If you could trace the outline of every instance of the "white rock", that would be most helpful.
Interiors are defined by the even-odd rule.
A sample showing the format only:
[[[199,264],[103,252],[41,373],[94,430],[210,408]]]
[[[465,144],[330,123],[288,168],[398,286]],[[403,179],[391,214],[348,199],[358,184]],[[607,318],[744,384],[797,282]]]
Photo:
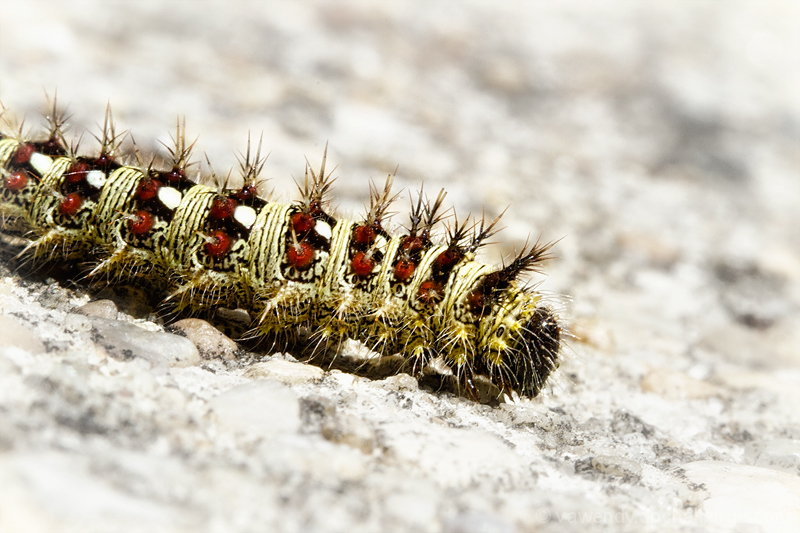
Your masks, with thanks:
[[[111,356],[124,360],[135,358],[141,358],[156,366],[190,366],[199,364],[202,360],[196,347],[191,341],[183,337],[167,333],[147,331],[134,325],[125,322],[100,318],[92,318],[95,343],[103,347]]]
[[[714,527],[729,529],[755,528],[772,533],[794,533],[800,530],[800,477],[769,469],[726,462],[710,461],[700,461],[684,465],[682,469],[688,479],[708,492],[709,497],[703,503],[698,515],[701,522]]]
[[[0,315],[0,348],[7,346],[13,346],[31,353],[42,353],[46,350],[43,343],[35,333],[19,322],[11,317],[4,315]]]
[[[224,359],[234,359],[239,348],[236,343],[216,328],[204,320],[195,318],[188,318],[175,322],[170,328],[181,331],[189,340],[193,342],[204,357],[221,357]]]
[[[274,359],[267,361],[250,365],[244,373],[244,376],[253,379],[274,379],[286,384],[298,384],[316,382],[320,381],[324,376],[324,372],[321,368],[308,364],[291,362],[279,359]]]
[[[298,398],[292,390],[276,381],[267,380],[265,381],[256,381],[235,387],[214,398],[209,402],[209,406],[216,416],[216,420],[220,426],[234,432],[267,435],[280,432],[296,432],[301,424]]]
[[[775,439],[767,441],[757,441],[749,443],[745,449],[745,461],[752,465],[774,469],[797,475],[800,474],[800,441],[788,439]]]
[[[118,310],[116,304],[111,300],[103,299],[90,302],[76,309],[75,312],[88,316],[110,319],[116,319],[118,316]]]

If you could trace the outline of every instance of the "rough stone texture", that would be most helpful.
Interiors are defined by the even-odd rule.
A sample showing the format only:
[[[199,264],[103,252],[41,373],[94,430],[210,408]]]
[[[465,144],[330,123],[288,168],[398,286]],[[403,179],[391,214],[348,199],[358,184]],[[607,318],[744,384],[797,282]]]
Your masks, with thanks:
[[[236,343],[213,326],[204,320],[193,318],[186,318],[178,321],[170,325],[170,330],[179,332],[184,335],[197,346],[197,348],[204,357],[220,357],[226,359],[231,359],[235,357],[239,349]]]
[[[490,407],[412,386],[405,375],[379,382],[327,369],[319,379],[252,379],[245,362],[198,358],[195,347],[120,304],[119,321],[78,314],[89,295],[3,271],[0,288],[0,531],[497,531],[796,531],[800,520],[797,458],[800,422],[800,11],[792,0],[715,2],[413,2],[205,3],[11,1],[0,3],[0,100],[31,127],[44,103],[42,87],[69,106],[74,132],[95,131],[107,101],[144,153],[158,150],[180,113],[219,173],[226,174],[249,131],[262,132],[268,151],[264,189],[288,197],[307,157],[314,164],[330,140],[329,160],[338,164],[336,202],[341,213],[359,212],[367,198],[367,183],[396,170],[399,187],[445,188],[459,214],[508,211],[487,261],[498,261],[531,238],[561,239],[543,287],[572,323],[560,374],[539,399]],[[156,349],[167,336],[188,343],[181,357]],[[111,331],[131,340],[126,354],[107,348]],[[80,146],[93,150],[88,133]]]

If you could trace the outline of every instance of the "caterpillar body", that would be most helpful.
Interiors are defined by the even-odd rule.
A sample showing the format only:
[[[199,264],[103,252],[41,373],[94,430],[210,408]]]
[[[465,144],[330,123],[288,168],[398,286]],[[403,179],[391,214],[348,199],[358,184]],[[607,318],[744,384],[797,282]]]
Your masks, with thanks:
[[[538,270],[551,245],[535,243],[501,268],[476,261],[475,253],[495,231],[496,222],[452,222],[440,243],[432,237],[433,226],[442,220],[443,190],[432,203],[420,192],[412,207],[409,226],[393,235],[385,228],[388,207],[396,198],[391,192],[393,176],[388,177],[384,187],[370,186],[370,206],[361,220],[345,220],[327,211],[331,177],[325,170],[327,148],[318,173],[307,163],[299,201],[287,204],[263,199],[256,192],[256,181],[264,163],[259,149],[242,156],[243,186],[230,189],[227,184],[203,185],[187,177],[191,150],[180,122],[166,169],[143,163],[138,151],[136,164],[125,165],[117,153],[121,136],[116,134],[110,112],[106,112],[99,155],[83,156],[63,138],[63,120],[53,109],[49,135],[38,140],[24,137],[21,128],[0,133],[0,222],[4,233],[25,237],[27,245],[22,254],[31,261],[59,261],[90,266],[83,273],[90,282],[143,283],[163,297],[164,304],[178,313],[212,314],[216,308],[247,309],[253,318],[252,335],[278,340],[304,327],[321,347],[353,338],[379,354],[400,356],[407,362],[405,369],[418,377],[431,361],[441,361],[466,391],[478,375],[489,379],[501,392],[534,398],[559,364],[560,321],[535,289],[519,280],[524,273]]]

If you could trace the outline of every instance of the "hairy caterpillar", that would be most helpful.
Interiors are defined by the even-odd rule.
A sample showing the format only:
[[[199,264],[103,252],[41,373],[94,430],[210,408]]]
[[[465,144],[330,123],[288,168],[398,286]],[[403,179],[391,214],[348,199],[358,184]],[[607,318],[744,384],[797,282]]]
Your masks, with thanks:
[[[201,314],[223,308],[248,310],[253,318],[253,335],[278,340],[304,327],[322,347],[351,337],[383,355],[399,354],[407,363],[406,370],[418,376],[431,361],[442,361],[467,391],[477,376],[484,376],[505,393],[535,397],[558,365],[561,330],[557,317],[533,288],[519,282],[521,274],[537,270],[551,245],[534,244],[500,269],[475,261],[475,253],[494,232],[497,221],[470,223],[454,220],[441,244],[432,238],[432,227],[442,219],[443,190],[432,203],[421,194],[412,204],[409,226],[393,236],[385,228],[387,208],[397,198],[391,194],[392,175],[382,189],[371,185],[369,210],[360,221],[344,220],[326,211],[331,178],[325,171],[325,154],[318,173],[307,163],[300,201],[290,204],[268,201],[256,195],[256,181],[264,163],[259,148],[253,155],[249,147],[241,162],[244,186],[237,188],[199,184],[186,177],[192,145],[185,142],[185,130],[179,122],[170,164],[163,171],[143,162],[137,152],[137,165],[125,166],[117,154],[121,136],[116,133],[111,115],[107,110],[98,156],[82,156],[64,140],[62,117],[53,109],[48,136],[37,140],[25,139],[21,128],[0,134],[0,217],[3,232],[27,238],[24,256],[33,261],[62,261],[89,266],[83,274],[93,282],[144,283],[163,297],[165,305],[178,312]]]

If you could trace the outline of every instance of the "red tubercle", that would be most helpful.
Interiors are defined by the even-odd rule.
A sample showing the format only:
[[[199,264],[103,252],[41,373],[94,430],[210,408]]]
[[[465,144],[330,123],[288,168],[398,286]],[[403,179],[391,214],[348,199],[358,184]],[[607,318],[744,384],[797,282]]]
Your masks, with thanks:
[[[78,192],[73,192],[63,197],[58,208],[61,215],[68,216],[72,216],[76,214],[83,204],[83,198]]]
[[[317,199],[313,199],[309,204],[309,213],[312,215],[318,215],[323,213],[322,202]]]
[[[427,280],[420,285],[417,296],[418,300],[426,304],[431,304],[436,303],[442,300],[444,295],[444,287],[442,283],[434,280]]]
[[[408,259],[399,259],[394,266],[394,276],[397,281],[405,281],[411,277],[414,273],[416,266],[414,262]]]
[[[361,245],[369,245],[373,243],[375,239],[375,230],[370,226],[365,224],[356,227],[353,232],[353,243]]]
[[[290,264],[300,271],[307,269],[313,262],[315,255],[315,250],[308,242],[303,241],[301,242],[292,244],[287,251],[287,259]]]
[[[62,156],[66,154],[59,136],[56,133],[52,133],[47,140],[43,142],[37,143],[37,149],[44,154],[50,156]]]
[[[463,257],[462,253],[456,249],[452,248],[449,248],[438,255],[434,262],[434,267],[438,270],[449,270],[459,262]]]
[[[89,166],[86,162],[75,160],[70,166],[65,174],[66,181],[70,183],[78,183],[85,180],[87,173],[89,170]]]
[[[17,165],[21,165],[29,162],[31,156],[35,150],[35,147],[31,144],[26,143],[18,144],[17,150],[14,156],[13,162]]]
[[[368,276],[372,271],[375,265],[375,261],[373,259],[363,252],[357,252],[353,257],[351,261],[351,268],[356,275],[363,278]]]
[[[216,258],[222,257],[229,251],[232,244],[232,238],[225,232],[221,230],[213,231],[205,245],[205,249],[209,256]]]
[[[308,214],[300,212],[294,213],[291,217],[291,221],[292,227],[297,234],[304,234],[311,230],[315,227],[316,221]]]
[[[143,210],[138,210],[132,217],[128,219],[129,228],[134,235],[141,235],[145,234],[151,230],[155,221],[154,216],[150,213]]]
[[[235,197],[242,202],[246,202],[256,197],[257,195],[257,191],[255,183],[245,183],[240,190],[236,192]]]
[[[405,237],[401,245],[401,248],[408,253],[412,253],[423,250],[425,242],[421,236],[410,235]]]
[[[146,178],[139,182],[135,195],[136,200],[147,201],[157,196],[159,188],[161,187],[161,183],[157,180],[149,178]]]
[[[233,214],[237,206],[237,201],[231,198],[227,198],[222,196],[217,196],[212,202],[209,213],[209,217],[219,220],[225,220],[230,218]]]
[[[4,186],[8,189],[14,191],[19,191],[23,189],[27,186],[29,179],[28,173],[24,170],[20,170],[9,173],[4,179]]]
[[[104,170],[111,164],[115,162],[112,156],[106,153],[102,153],[94,160],[94,164]]]
[[[166,179],[170,184],[177,184],[182,180],[186,179],[186,174],[184,169],[178,166],[174,166],[172,170],[164,175]]]

